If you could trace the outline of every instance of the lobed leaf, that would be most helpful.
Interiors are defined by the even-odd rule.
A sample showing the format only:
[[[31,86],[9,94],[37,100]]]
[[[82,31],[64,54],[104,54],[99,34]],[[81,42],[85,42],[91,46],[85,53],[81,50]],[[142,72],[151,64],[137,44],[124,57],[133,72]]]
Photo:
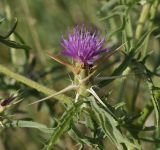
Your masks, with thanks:
[[[112,144],[113,142],[119,150],[131,149],[135,148],[140,149],[137,143],[133,143],[124,135],[122,133],[118,127],[118,123],[105,109],[97,104],[93,97],[91,97],[91,106],[94,112],[96,117],[99,122],[99,124],[106,136],[107,137],[111,140]]]
[[[59,121],[59,123],[57,127],[55,129],[52,135],[49,143],[47,147],[47,150],[51,150],[53,146],[56,142],[61,136],[63,134],[70,129],[70,126],[72,121],[76,114],[80,111],[80,107],[84,102],[85,101],[80,101],[74,104],[67,110],[66,110]]]

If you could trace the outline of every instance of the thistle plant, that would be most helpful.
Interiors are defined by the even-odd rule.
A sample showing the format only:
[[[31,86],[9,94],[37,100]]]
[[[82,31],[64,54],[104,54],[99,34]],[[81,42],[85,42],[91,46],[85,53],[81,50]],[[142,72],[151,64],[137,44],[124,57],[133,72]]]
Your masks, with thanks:
[[[71,0],[66,3],[62,0],[55,1],[53,9],[57,8],[52,15],[53,19],[50,19],[46,13],[52,6],[46,1],[37,4],[33,1],[21,1],[17,0],[22,8],[26,21],[23,25],[21,21],[17,27],[18,22],[21,18],[17,12],[17,18],[12,20],[13,13],[12,8],[16,8],[16,2],[5,1],[2,6],[4,14],[0,12],[0,35],[0,97],[0,126],[1,136],[0,140],[5,141],[2,147],[0,143],[0,149],[16,149],[18,150],[22,148],[17,139],[15,143],[14,142],[15,131],[19,138],[22,134],[17,132],[20,128],[26,138],[20,140],[26,150],[31,148],[26,144],[26,140],[33,145],[33,150],[45,149],[46,150],[63,150],[67,149],[72,150],[110,150],[114,149],[123,150],[148,150],[153,149],[158,150],[160,147],[160,97],[159,62],[160,50],[159,37],[159,0],[136,0],[117,0],[107,1],[103,0],[96,2],[96,0],[89,0],[85,2],[77,2]],[[20,50],[24,56],[21,58],[26,58],[21,65],[19,55],[16,55]],[[19,100],[19,95],[16,90],[19,90],[23,101]],[[14,57],[17,65],[9,59]],[[40,15],[38,14],[43,7],[44,13]],[[88,23],[77,24],[77,22],[90,22]],[[67,33],[61,32],[62,28],[65,32],[68,27]],[[29,12],[29,6],[33,9]],[[48,63],[41,60],[48,60]],[[54,34],[50,31],[54,29]],[[48,46],[53,48],[48,50]],[[8,17],[8,11],[11,13]],[[81,21],[82,18],[87,21]],[[12,129],[18,129],[13,132]],[[69,27],[72,23],[73,27]],[[41,30],[43,26],[45,30]],[[13,35],[14,39],[10,37]],[[14,47],[14,54],[12,51]]]
[[[91,80],[90,79],[94,74],[96,70],[95,69],[95,61],[101,59],[101,54],[104,53],[108,53],[111,51],[107,48],[104,48],[104,46],[105,38],[100,38],[96,30],[90,29],[92,28],[88,29],[84,25],[80,26],[76,26],[73,30],[72,32],[68,33],[68,39],[62,38],[61,43],[62,49],[63,47],[62,55],[68,56],[69,58],[73,59],[73,65],[67,63],[63,61],[64,63],[62,64],[69,66],[73,69],[72,70],[74,74],[74,80],[75,78],[74,84],[77,86],[73,86],[77,91],[75,92],[77,92],[75,100],[76,103],[79,103],[79,101],[83,101],[81,103],[85,102],[85,104],[88,96],[89,98],[89,92],[93,94],[94,95],[90,89],[91,89],[93,85]],[[55,144],[56,138],[54,133],[49,144],[46,149],[52,149],[54,142]],[[80,113],[82,108],[83,110],[83,107],[79,107],[79,108]],[[52,58],[56,60],[56,59],[53,55]],[[82,96],[84,100],[81,100],[83,99],[78,96]],[[85,107],[89,109],[91,108],[89,107]],[[69,88],[67,91],[70,90]],[[62,62],[62,61],[63,60],[59,61]],[[73,119],[75,118],[70,118]]]
[[[100,39],[97,32],[93,30],[93,32],[90,28],[88,31],[84,24],[83,26],[79,27],[80,26],[76,26],[71,33],[68,33],[68,39],[66,39],[62,38],[61,44],[63,48],[62,55],[65,55],[73,59],[74,61],[74,63],[72,67],[76,69],[74,69],[75,81],[76,79],[78,83],[76,84],[80,84],[78,88],[79,88],[78,93],[80,95],[85,95],[87,87],[88,89],[90,84],[91,87],[93,83],[89,83],[89,80],[90,76],[94,70],[94,62],[99,59],[100,59],[100,54],[109,52],[109,50],[110,49],[102,47],[104,46],[105,38]],[[88,76],[88,79],[84,79],[87,78]]]

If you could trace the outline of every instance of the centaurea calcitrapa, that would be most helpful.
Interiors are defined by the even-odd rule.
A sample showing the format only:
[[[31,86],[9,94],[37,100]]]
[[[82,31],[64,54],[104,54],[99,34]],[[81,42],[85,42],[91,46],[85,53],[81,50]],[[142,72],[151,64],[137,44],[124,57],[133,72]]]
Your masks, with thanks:
[[[64,56],[66,56],[72,59],[73,61],[73,65],[71,65],[61,60],[56,57],[51,57],[54,59],[70,68],[74,72],[75,78],[75,82],[79,84],[79,88],[78,91],[79,95],[86,95],[86,88],[88,88],[90,84],[90,78],[95,70],[93,70],[93,66],[95,65],[95,62],[101,58],[101,54],[110,52],[109,48],[104,47],[105,41],[106,43],[106,38],[102,38],[100,37],[100,33],[95,29],[87,27],[84,25],[78,26],[78,25],[74,27],[72,31],[69,31],[67,36],[66,38],[62,37],[61,44],[61,45],[63,49],[61,53]]]
[[[73,31],[68,33],[68,39],[62,38],[61,45],[63,48],[62,54],[74,59],[77,62],[85,66],[86,65],[88,65],[93,64],[94,60],[98,59],[100,54],[104,52],[108,52],[109,50],[108,48],[104,48],[105,38],[100,38],[99,33],[98,35],[97,30],[89,29],[83,25],[84,26],[76,26],[73,30]]]

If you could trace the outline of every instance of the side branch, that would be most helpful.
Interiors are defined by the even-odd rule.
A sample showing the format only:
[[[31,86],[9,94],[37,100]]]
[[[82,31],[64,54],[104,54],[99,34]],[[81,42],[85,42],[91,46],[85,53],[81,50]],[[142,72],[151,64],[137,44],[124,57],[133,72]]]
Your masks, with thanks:
[[[45,94],[46,95],[52,95],[58,92],[54,91],[56,90],[50,89],[36,82],[21,75],[13,72],[4,66],[0,64],[0,73],[1,73],[11,78],[15,79],[15,80],[20,82],[34,89],[35,89],[40,92]],[[67,103],[67,104],[71,102],[72,98],[69,97],[63,94],[58,94],[60,95],[56,95],[53,97],[63,103]]]

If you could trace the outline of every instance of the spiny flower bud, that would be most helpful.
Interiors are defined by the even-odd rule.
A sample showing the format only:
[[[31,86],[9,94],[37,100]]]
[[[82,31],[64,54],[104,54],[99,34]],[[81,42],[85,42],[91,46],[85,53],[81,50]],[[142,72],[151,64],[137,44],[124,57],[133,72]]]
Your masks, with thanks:
[[[15,100],[17,97],[17,95],[12,95],[6,98],[1,101],[0,102],[0,113],[2,113],[4,111],[5,107],[9,106],[13,100]]]

